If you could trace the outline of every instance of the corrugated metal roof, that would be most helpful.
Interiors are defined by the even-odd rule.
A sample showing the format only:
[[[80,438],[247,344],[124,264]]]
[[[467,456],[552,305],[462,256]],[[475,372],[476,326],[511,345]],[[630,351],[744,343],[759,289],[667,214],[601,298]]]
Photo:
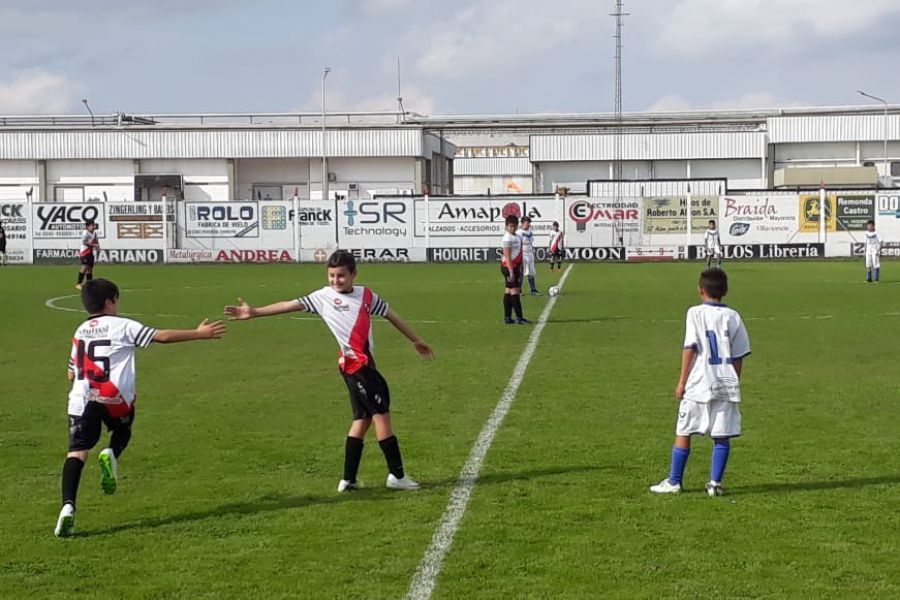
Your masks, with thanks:
[[[727,179],[722,179],[637,181],[603,181],[593,180],[588,182],[588,195],[592,197],[631,197],[656,196],[685,196],[689,191],[693,196],[714,195],[724,194],[727,190]]]
[[[765,156],[766,137],[764,132],[719,132],[715,133],[647,134],[626,134],[622,136],[622,160],[652,160],[718,158],[760,158]],[[616,136],[611,134],[582,135],[536,135],[531,137],[530,157],[532,162],[579,161],[613,160],[615,156]]]
[[[454,163],[454,175],[477,176],[532,176],[532,166],[529,158],[455,158]]]
[[[321,157],[321,130],[221,130],[159,131],[127,129],[111,130],[27,131],[0,131],[0,159],[89,159],[214,158]],[[395,129],[330,129],[327,134],[327,155],[333,157],[424,157],[425,135],[420,129],[399,128]]]
[[[836,142],[881,141],[885,138],[884,125],[884,115],[869,114],[865,115],[799,116],[768,118],[767,126],[771,143]],[[889,140],[900,140],[900,115],[889,115],[887,119],[887,136]]]

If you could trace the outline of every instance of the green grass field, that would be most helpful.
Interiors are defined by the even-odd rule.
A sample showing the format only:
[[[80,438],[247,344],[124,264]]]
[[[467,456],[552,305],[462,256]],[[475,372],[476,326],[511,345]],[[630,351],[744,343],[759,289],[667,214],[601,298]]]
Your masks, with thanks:
[[[900,597],[900,417],[897,372],[900,276],[896,262],[885,264],[882,284],[864,285],[861,263],[730,263],[731,293],[727,300],[745,317],[753,349],[744,371],[744,435],[734,445],[722,499],[706,497],[710,443],[696,439],[682,496],[654,497],[646,489],[668,473],[685,308],[695,302],[699,264],[577,264],[551,316],[509,416],[497,435],[435,590],[434,598]],[[349,416],[346,389],[336,370],[337,347],[322,322],[286,316],[232,324],[224,340],[152,347],[138,352],[139,401],[132,443],[120,462],[119,491],[104,497],[94,453],[82,477],[75,538],[53,537],[66,441],[66,368],[71,336],[83,314],[47,308],[48,298],[61,308],[78,309],[74,267],[0,268],[0,382],[0,598],[401,598],[406,592],[476,437],[497,402],[532,330],[501,325],[500,278],[494,265],[362,265],[359,282],[371,285],[435,347],[437,359],[426,364],[387,322],[376,323],[376,357],[392,388],[394,418],[408,472],[425,486],[415,494],[385,490],[383,458],[373,437],[367,443],[361,474],[366,490],[337,495]],[[124,291],[120,310],[163,329],[192,327],[240,295],[255,304],[295,297],[325,283],[319,266],[100,267],[96,274],[116,281]],[[536,319],[546,300],[526,297],[526,315]],[[550,285],[545,266],[538,284]]]

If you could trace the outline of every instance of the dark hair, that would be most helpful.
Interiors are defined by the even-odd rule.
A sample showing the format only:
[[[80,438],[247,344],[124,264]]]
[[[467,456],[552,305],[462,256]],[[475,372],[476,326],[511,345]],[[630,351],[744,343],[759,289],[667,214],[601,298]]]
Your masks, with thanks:
[[[345,267],[351,273],[356,273],[356,262],[353,254],[346,250],[337,250],[332,253],[327,262],[327,268],[334,268]]]
[[[86,281],[81,291],[81,300],[87,312],[91,314],[96,314],[100,313],[104,310],[107,300],[116,300],[119,296],[119,289],[114,283],[106,279],[100,278]]]
[[[866,225],[868,225],[870,224],[874,226],[875,225],[875,221],[870,219],[870,220],[867,221]]]
[[[711,298],[720,300],[728,293],[728,280],[725,271],[718,268],[711,268],[702,271],[699,281],[699,287]]]
[[[552,224],[552,226],[557,227],[559,226],[559,223],[556,221],[555,220]]]
[[[85,219],[85,227],[87,227],[95,224],[95,223],[94,219]]]
[[[518,226],[519,222],[518,216],[511,214],[505,218],[505,225],[508,225],[507,226],[511,224],[515,226]]]
[[[521,222],[526,222],[526,221],[530,223],[532,222],[532,219],[528,216],[523,216],[521,220]]]
[[[715,225],[716,224],[715,220],[711,219],[710,221],[709,219],[709,224]]]

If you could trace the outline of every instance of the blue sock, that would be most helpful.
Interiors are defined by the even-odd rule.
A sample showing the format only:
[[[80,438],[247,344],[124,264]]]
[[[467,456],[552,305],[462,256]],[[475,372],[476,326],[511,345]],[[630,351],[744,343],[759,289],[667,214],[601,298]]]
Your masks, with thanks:
[[[690,448],[685,448],[673,447],[672,453],[670,474],[668,478],[669,482],[673,484],[680,484],[682,480],[687,461],[690,454]]]
[[[872,279],[872,271],[873,270],[869,269],[867,271],[867,281],[871,281]]]
[[[728,459],[730,450],[730,442],[727,440],[715,440],[713,448],[711,462],[711,471],[710,480],[721,483],[724,474]]]
[[[876,268],[874,277],[875,281],[878,281],[880,277],[880,268]]]
[[[532,292],[537,291],[535,285],[535,281],[534,277],[528,277],[528,281]]]

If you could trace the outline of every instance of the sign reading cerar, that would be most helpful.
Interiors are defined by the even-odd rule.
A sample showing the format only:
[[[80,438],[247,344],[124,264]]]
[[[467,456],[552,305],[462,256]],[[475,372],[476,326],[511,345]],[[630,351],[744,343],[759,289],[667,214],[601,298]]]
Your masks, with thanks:
[[[187,202],[186,209],[185,236],[196,238],[226,237],[235,238],[259,237],[259,227],[258,204],[254,202],[233,202],[211,203]]]

